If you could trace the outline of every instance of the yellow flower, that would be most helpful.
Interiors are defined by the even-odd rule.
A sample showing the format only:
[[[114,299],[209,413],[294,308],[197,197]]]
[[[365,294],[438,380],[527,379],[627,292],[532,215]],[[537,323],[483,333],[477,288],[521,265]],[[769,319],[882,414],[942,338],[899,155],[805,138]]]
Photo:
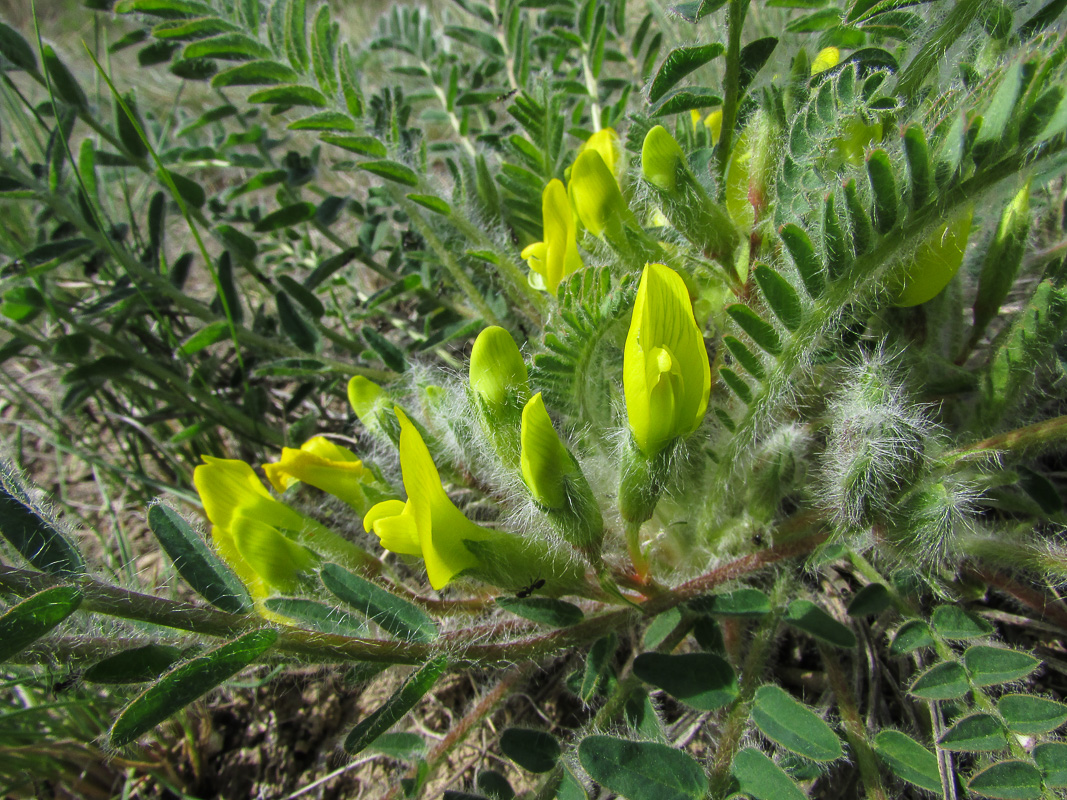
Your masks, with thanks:
[[[813,76],[836,66],[840,63],[840,52],[838,48],[834,47],[826,47],[819,51],[812,63],[811,68],[811,75]]]
[[[254,599],[261,600],[269,594],[268,587],[290,592],[320,554],[347,566],[365,566],[368,560],[367,554],[334,532],[272,497],[250,466],[244,461],[203,456],[205,463],[194,470],[194,483],[212,527],[211,535],[218,551],[248,587]]]
[[[679,166],[685,164],[685,155],[678,143],[663,126],[656,126],[649,131],[644,140],[642,148],[642,172],[645,179],[654,186],[664,192],[672,193],[676,190],[679,176]]]
[[[704,121],[704,125],[707,127],[711,134],[713,144],[717,144],[721,135],[722,122],[723,114],[722,109],[718,109],[708,114]]]
[[[587,230],[595,236],[621,241],[623,224],[633,216],[622,195],[615,177],[598,150],[590,148],[582,151],[574,162],[568,187],[568,193],[575,212]]]
[[[529,391],[527,367],[517,346],[509,332],[498,326],[490,326],[481,332],[476,339],[470,355],[469,378],[471,389],[489,405],[498,408],[508,403],[509,398],[524,398]]]
[[[521,257],[527,260],[531,269],[530,282],[536,288],[543,289],[555,295],[559,284],[565,277],[582,268],[583,264],[577,249],[576,238],[576,227],[566,190],[560,180],[554,179],[546,187],[542,196],[543,228],[544,241],[531,244],[522,251]]]
[[[562,508],[568,503],[564,476],[577,468],[559,437],[548,414],[540,392],[532,397],[523,410],[521,428],[521,453],[520,462],[522,477],[534,498],[540,505],[552,509]]]
[[[695,320],[689,295],[683,279],[667,266],[651,263],[645,267],[639,287],[624,351],[624,392],[630,429],[640,451],[651,458],[676,438],[691,434],[700,424],[706,412],[711,386],[710,366],[703,338]]]
[[[211,535],[219,553],[248,587],[254,599],[261,600],[269,594],[267,586],[287,591],[299,580],[299,574],[309,566],[313,556],[297,542],[287,539],[278,529],[301,531],[311,522],[294,510],[273,498],[248,464],[239,460],[202,456],[206,463],[194,469],[194,482],[212,527]]]
[[[626,167],[623,148],[618,136],[612,128],[603,128],[592,135],[581,148],[579,155],[588,150],[594,150],[600,155],[604,163],[615,178],[617,183],[621,186]]]
[[[299,449],[283,448],[280,461],[262,465],[267,477],[275,490],[280,493],[295,483],[304,482],[342,500],[362,515],[368,503],[361,484],[366,472],[360,459],[351,451],[321,436],[307,440]]]
[[[237,552],[250,569],[271,588],[287,594],[297,590],[301,582],[311,571],[319,560],[311,550],[289,538],[268,522],[262,519],[246,515],[239,511],[233,517],[230,533]]]
[[[465,541],[482,541],[493,536],[494,532],[484,529],[467,519],[452,502],[445,491],[429,451],[417,429],[399,408],[394,408],[400,427],[400,459],[404,485],[408,498],[406,503],[396,500],[385,501],[372,507],[363,520],[364,528],[376,534],[384,548],[397,553],[420,556],[424,559],[430,584],[435,589],[442,589],[459,573],[479,565],[479,560],[465,545]]]

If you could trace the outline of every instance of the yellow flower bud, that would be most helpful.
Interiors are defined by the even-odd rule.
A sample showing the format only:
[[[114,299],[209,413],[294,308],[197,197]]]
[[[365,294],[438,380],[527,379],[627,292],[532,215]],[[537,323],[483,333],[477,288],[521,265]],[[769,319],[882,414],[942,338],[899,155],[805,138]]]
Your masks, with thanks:
[[[717,144],[721,135],[723,113],[721,108],[708,114],[704,121],[704,125],[707,127],[711,134],[713,144]]]
[[[482,331],[476,339],[470,356],[469,377],[471,389],[488,404],[493,407],[503,406],[512,398],[524,399],[529,392],[527,367],[517,346],[508,331],[498,326],[491,326]]]
[[[701,423],[706,412],[711,386],[710,365],[702,334],[697,326],[688,292],[681,276],[667,266],[652,263],[646,266],[639,287],[624,351],[624,391],[630,430],[640,451],[650,459],[674,440],[692,433]]]
[[[972,206],[955,218],[936,229],[932,235],[917,247],[908,266],[900,279],[900,286],[894,301],[895,305],[903,307],[915,306],[928,301],[941,292],[960,268],[966,250],[974,210]]]
[[[367,502],[362,483],[366,473],[362,463],[353,452],[319,435],[308,440],[299,449],[283,448],[280,460],[263,465],[267,478],[279,494],[295,483],[304,482],[342,500],[361,514],[366,510]]]
[[[616,132],[610,128],[603,128],[592,135],[583,146],[579,154],[588,150],[595,150],[601,157],[604,163],[620,185],[625,174],[626,168],[623,148]]]
[[[575,213],[589,232],[598,237],[621,238],[623,224],[632,217],[613,174],[597,150],[587,148],[577,158],[572,168],[568,191]]]
[[[526,405],[522,413],[521,434],[521,453],[520,462],[523,479],[534,498],[541,505],[550,509],[562,508],[568,503],[564,476],[575,469],[572,459],[559,437],[546,410],[541,393],[537,393]]]
[[[690,170],[685,154],[677,142],[663,126],[656,126],[646,134],[642,148],[642,172],[645,179],[659,196],[663,212],[678,231],[708,255],[730,265],[740,240],[737,229],[725,210],[712,201]]]
[[[531,244],[522,251],[521,257],[527,261],[531,269],[530,282],[536,288],[543,289],[555,295],[559,284],[565,277],[582,268],[583,264],[577,249],[576,236],[576,226],[566,191],[561,181],[554,179],[546,187],[542,196],[543,230],[544,241]]]
[[[441,589],[459,574],[478,565],[480,560],[465,546],[465,541],[481,541],[493,537],[495,533],[479,526],[467,519],[452,502],[445,491],[428,449],[417,429],[399,408],[394,408],[400,427],[400,460],[404,485],[408,498],[406,503],[394,500],[385,501],[372,507],[364,519],[364,528],[377,534],[384,548],[397,552],[420,556],[424,559],[430,584],[435,589]]]
[[[819,51],[812,63],[811,68],[811,74],[812,76],[837,66],[841,61],[839,48],[833,47],[826,47]]]
[[[654,186],[665,192],[674,192],[677,187],[678,171],[679,165],[685,165],[685,155],[678,143],[663,126],[655,126],[646,135],[642,148],[642,172],[645,179]]]
[[[377,416],[377,412],[385,405],[385,392],[379,385],[362,376],[356,376],[350,379],[347,389],[348,400],[356,415],[364,425],[369,427],[368,421]]]

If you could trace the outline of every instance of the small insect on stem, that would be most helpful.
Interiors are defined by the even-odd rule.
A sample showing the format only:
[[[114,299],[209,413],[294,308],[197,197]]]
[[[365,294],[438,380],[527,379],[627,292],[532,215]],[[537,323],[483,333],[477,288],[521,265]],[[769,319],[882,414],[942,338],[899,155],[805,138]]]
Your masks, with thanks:
[[[544,579],[538,578],[530,584],[522,588],[516,592],[516,597],[520,599],[524,599],[529,597],[537,590],[543,587],[546,582]]]

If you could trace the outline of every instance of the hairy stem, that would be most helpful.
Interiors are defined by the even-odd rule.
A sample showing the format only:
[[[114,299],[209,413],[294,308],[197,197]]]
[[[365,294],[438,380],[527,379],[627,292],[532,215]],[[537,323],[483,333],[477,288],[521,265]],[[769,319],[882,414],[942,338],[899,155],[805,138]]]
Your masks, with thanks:
[[[820,642],[818,646],[831,688],[835,695],[850,748],[857,761],[866,796],[872,800],[888,800],[881,778],[876,757],[867,739],[866,728],[847,680],[839,662],[839,655],[828,646]]]

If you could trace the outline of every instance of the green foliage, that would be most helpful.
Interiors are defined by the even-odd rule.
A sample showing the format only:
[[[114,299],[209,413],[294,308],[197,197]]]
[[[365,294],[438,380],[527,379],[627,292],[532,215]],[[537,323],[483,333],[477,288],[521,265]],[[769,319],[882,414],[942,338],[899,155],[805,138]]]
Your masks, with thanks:
[[[274,495],[239,461],[213,462],[215,485],[195,484],[212,527],[209,541],[172,506],[151,504],[147,525],[193,603],[137,582],[128,552],[99,570],[75,525],[57,520],[5,462],[0,499],[3,658],[20,677],[60,662],[94,685],[142,687],[112,715],[109,746],[129,752],[131,776],[175,734],[164,722],[254,664],[283,673],[298,663],[351,666],[354,683],[384,671],[388,698],[346,733],[347,753],[385,754],[410,765],[391,791],[431,797],[451,749],[514,696],[575,695],[499,726],[489,745],[537,797],[580,798],[597,789],[635,800],[818,797],[851,789],[881,799],[917,789],[940,797],[1047,798],[1067,785],[1067,747],[1056,738],[1067,716],[1045,654],[1066,623],[1046,588],[1067,578],[1062,529],[1067,296],[1063,209],[1067,138],[1063,3],[925,2],[856,0],[681,3],[664,14],[621,1],[390,6],[367,35],[349,30],[328,4],[291,0],[124,0],[86,4],[121,32],[106,52],[81,52],[0,22],[4,139],[0,146],[0,366],[16,461],[28,435],[129,486],[139,501],[162,491],[186,499],[198,455],[234,455],[266,466]],[[481,413],[465,373],[472,340],[492,324],[514,337],[529,384],[507,421]],[[405,721],[458,670],[468,670],[479,692],[435,746]],[[520,463],[559,464],[584,508],[546,508]],[[637,452],[635,408],[666,415],[640,424],[669,428],[691,397],[685,429],[653,454]],[[559,441],[531,460],[524,404],[539,392]],[[659,262],[679,280],[672,302],[641,287],[644,263]],[[476,784],[467,787],[497,798],[515,795],[504,774],[479,768]],[[584,538],[558,524],[565,515],[599,524]],[[674,353],[691,326],[705,346]],[[1041,624],[1017,625],[1019,604]]]

